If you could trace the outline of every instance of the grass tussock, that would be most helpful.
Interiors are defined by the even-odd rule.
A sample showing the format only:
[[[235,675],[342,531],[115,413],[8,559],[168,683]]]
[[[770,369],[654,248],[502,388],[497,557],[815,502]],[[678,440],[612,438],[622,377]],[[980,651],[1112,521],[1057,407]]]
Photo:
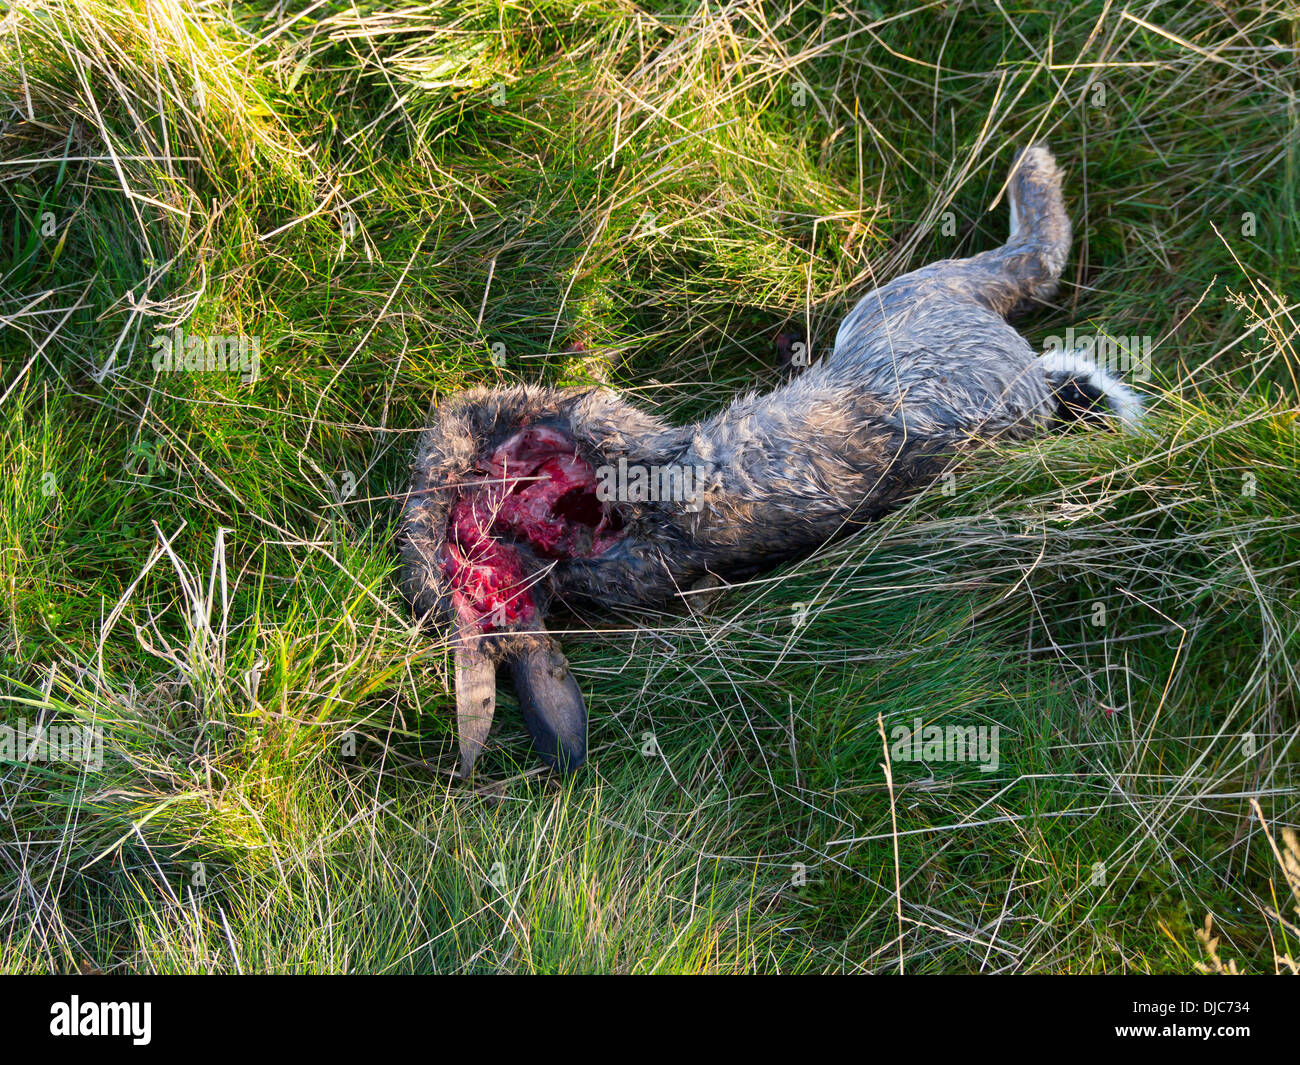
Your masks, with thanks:
[[[1300,129],[1296,13],[1284,3],[1070,5],[545,2],[203,4],[187,0],[20,0],[0,21],[0,724],[96,737],[99,764],[0,755],[0,967],[7,971],[654,971],[1289,972],[1300,957],[1296,843],[1300,595],[1296,292],[1300,292]],[[678,615],[632,619],[567,640],[592,712],[592,767],[563,786],[540,775],[505,692],[479,790],[455,784],[447,647],[412,631],[395,586],[392,536],[412,441],[438,397],[469,384],[610,378],[649,405],[683,419],[777,380],[771,337],[795,322],[819,352],[864,288],[931,261],[994,247],[1006,233],[1000,187],[1015,146],[1046,139],[1065,168],[1076,241],[1059,297],[1019,323],[1033,344],[1064,333],[1149,338],[1151,422],[1142,436],[1075,433],[984,452],[878,527]],[[257,338],[257,370],[177,373],[156,368],[159,337]],[[997,764],[901,756],[891,737],[914,724],[997,729]]]

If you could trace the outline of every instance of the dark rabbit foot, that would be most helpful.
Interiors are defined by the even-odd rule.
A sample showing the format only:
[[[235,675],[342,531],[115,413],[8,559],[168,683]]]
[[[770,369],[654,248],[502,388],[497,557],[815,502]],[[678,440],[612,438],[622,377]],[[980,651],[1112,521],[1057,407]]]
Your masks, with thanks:
[[[779,369],[790,371],[796,375],[811,366],[811,353],[805,330],[801,325],[792,324],[784,327],[774,336],[774,347],[776,355],[776,364]]]

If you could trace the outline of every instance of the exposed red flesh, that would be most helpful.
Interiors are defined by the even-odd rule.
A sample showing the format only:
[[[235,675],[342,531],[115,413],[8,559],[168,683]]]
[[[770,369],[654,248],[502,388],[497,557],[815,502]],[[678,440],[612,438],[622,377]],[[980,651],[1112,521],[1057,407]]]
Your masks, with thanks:
[[[526,542],[538,555],[558,559],[594,557],[611,547],[623,534],[616,515],[596,497],[596,475],[588,463],[577,455],[574,444],[559,431],[533,426],[516,434],[496,449],[485,464],[486,480],[463,493],[453,506],[442,561],[444,574],[451,583],[454,604],[462,620],[486,632],[534,620],[537,608],[527,584],[528,576],[516,545]]]

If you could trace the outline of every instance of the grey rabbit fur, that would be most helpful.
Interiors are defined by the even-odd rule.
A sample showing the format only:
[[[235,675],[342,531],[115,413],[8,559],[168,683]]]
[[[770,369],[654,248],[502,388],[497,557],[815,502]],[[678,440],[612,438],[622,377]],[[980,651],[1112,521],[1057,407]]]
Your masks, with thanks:
[[[555,769],[571,771],[587,758],[587,716],[581,693],[543,619],[558,604],[579,617],[608,608],[661,607],[704,578],[737,579],[800,556],[879,517],[934,480],[961,449],[997,436],[1028,437],[1062,421],[1101,415],[1131,426],[1142,412],[1138,398],[1081,352],[1037,354],[1005,320],[1016,308],[1053,295],[1069,250],[1072,231],[1061,194],[1061,173],[1045,145],[1020,152],[1009,180],[1011,232],[1005,245],[966,259],[937,261],[867,293],[841,323],[832,351],[772,393],[741,395],[726,409],[695,425],[671,426],[604,387],[473,389],[449,397],[419,442],[400,530],[404,588],[416,616],[453,633],[461,775],[470,775],[493,717],[497,665],[509,664],[524,717],[539,755]],[[608,491],[616,470],[627,483],[623,492]]]

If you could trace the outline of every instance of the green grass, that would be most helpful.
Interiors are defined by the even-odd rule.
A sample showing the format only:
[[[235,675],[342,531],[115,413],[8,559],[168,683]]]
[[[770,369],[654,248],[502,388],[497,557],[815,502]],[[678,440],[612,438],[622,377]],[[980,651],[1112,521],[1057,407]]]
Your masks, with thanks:
[[[1300,546],[1295,309],[1300,288],[1300,28],[1289,4],[868,5],[669,2],[211,5],[185,0],[33,0],[0,7],[0,720],[91,725],[103,738],[103,769],[14,758],[0,763],[0,969],[7,971],[632,971],[1185,972],[1232,963],[1246,971],[1295,970],[1300,854],[1285,834],[1300,818]],[[590,768],[565,784],[541,774],[506,690],[478,790],[456,783],[447,644],[413,631],[397,590],[393,536],[414,438],[438,398],[469,384],[589,380],[597,357],[639,402],[681,419],[777,381],[771,337],[789,321],[807,322],[817,352],[871,282],[1001,243],[1007,222],[999,191],[1015,147],[1045,138],[1065,168],[1076,241],[1059,298],[1019,323],[1032,343],[1075,330],[1154,338],[1151,431],[1143,436],[1074,433],[985,452],[879,527],[685,615],[627,621],[565,640],[592,714]],[[914,721],[999,727],[999,767],[889,760],[881,731]],[[192,334],[261,336],[261,374],[155,372],[152,338],[179,325]]]

